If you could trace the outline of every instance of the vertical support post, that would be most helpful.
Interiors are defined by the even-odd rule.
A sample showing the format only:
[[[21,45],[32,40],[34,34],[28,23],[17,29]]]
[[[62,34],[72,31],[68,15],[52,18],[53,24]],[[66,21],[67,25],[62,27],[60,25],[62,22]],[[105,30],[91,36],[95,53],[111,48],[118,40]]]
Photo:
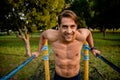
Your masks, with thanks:
[[[44,59],[45,71],[45,80],[50,80],[50,76],[49,65],[49,60],[48,47],[48,41],[46,39],[45,44],[43,48],[44,52]]]
[[[89,80],[89,49],[87,41],[85,41],[84,44],[83,48],[84,46],[84,80]]]

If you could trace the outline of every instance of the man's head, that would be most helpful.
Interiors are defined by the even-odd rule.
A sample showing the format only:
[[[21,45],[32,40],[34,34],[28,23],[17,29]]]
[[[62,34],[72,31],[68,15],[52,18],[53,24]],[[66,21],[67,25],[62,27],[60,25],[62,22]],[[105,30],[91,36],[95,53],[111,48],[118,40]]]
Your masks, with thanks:
[[[64,10],[58,17],[58,23],[60,26],[62,18],[64,18],[64,17],[73,19],[76,24],[77,24],[78,20],[77,16],[73,11],[69,10]]]
[[[70,42],[74,40],[75,39],[75,35],[77,28],[77,18],[76,14],[72,11],[68,10],[64,10],[58,17],[58,22],[60,34],[61,34],[63,39],[68,42]]]

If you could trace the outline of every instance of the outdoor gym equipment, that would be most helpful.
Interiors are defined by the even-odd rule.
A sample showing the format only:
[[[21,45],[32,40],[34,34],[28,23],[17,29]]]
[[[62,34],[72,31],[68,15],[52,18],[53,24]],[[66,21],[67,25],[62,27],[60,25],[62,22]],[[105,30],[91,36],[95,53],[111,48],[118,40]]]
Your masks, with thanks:
[[[50,80],[50,76],[49,63],[49,59],[48,46],[48,41],[46,39],[45,44],[43,48],[44,54],[44,59],[45,71],[45,80]]]
[[[119,73],[120,73],[120,68],[115,65],[109,61],[99,54],[96,54],[97,57],[107,64],[112,68]]]
[[[85,41],[83,46],[84,50],[84,55],[83,53],[84,59],[84,80],[89,80],[89,49],[87,41]]]
[[[42,51],[44,51],[44,57],[45,71],[45,76],[46,80],[50,80],[50,76],[49,65],[49,55],[51,51],[51,49],[49,53],[48,51],[48,41],[46,39],[45,45],[43,47]],[[26,65],[30,62],[35,58],[35,55],[33,55],[25,61],[20,65],[14,69],[9,73],[5,76],[4,75],[1,79],[0,77],[0,80],[7,80],[11,78],[13,76]]]
[[[35,55],[34,55],[29,58],[24,62],[13,70],[5,76],[1,78],[0,79],[1,80],[8,80],[9,79],[14,75],[26,65],[30,62],[35,58]]]
[[[85,42],[83,48],[84,46],[84,80],[89,80],[89,50],[90,50],[87,42]],[[48,44],[47,39],[45,43],[45,44],[42,50],[43,52],[44,50],[44,57],[45,71],[45,80],[50,80],[50,76],[49,65],[49,55],[50,53],[48,51]],[[8,80],[9,79],[14,75],[26,65],[30,62],[35,58],[35,55],[34,55],[29,58],[24,62],[9,73],[5,76],[4,75],[1,79],[0,77],[0,80]],[[102,56],[100,54],[96,54],[97,57],[101,60],[107,64],[119,73],[120,73],[120,68],[117,67],[117,66],[110,62]]]

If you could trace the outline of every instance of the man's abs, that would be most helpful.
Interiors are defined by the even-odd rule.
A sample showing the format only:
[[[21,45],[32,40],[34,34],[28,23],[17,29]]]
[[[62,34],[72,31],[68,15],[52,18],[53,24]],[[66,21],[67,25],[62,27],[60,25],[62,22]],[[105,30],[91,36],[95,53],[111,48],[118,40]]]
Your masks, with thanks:
[[[76,57],[76,59],[66,59],[54,58],[56,59],[55,62],[55,68],[56,72],[59,76],[68,78],[76,76],[79,72],[80,68],[80,63],[79,65],[80,60],[79,57]]]
[[[55,68],[56,73],[60,76],[62,77],[69,78],[76,76],[79,72],[80,68],[79,65],[77,65],[74,67],[69,68],[70,65],[64,66],[66,68],[63,68],[59,66],[56,65]]]
[[[58,41],[57,41],[53,43],[52,44],[52,48],[54,53],[55,65],[56,73],[61,76],[64,77],[69,78],[75,76],[79,73],[80,67],[80,55],[81,47],[82,47],[78,41],[74,41],[74,42],[68,44],[64,44]]]

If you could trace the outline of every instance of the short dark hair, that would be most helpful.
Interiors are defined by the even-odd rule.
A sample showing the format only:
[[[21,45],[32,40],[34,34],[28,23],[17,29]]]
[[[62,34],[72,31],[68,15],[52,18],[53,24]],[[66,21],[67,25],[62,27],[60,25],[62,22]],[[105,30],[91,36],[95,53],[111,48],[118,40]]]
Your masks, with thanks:
[[[73,11],[69,10],[65,10],[59,15],[58,16],[58,23],[60,26],[62,18],[65,17],[72,18],[74,20],[76,24],[78,24],[78,20],[77,16]]]

